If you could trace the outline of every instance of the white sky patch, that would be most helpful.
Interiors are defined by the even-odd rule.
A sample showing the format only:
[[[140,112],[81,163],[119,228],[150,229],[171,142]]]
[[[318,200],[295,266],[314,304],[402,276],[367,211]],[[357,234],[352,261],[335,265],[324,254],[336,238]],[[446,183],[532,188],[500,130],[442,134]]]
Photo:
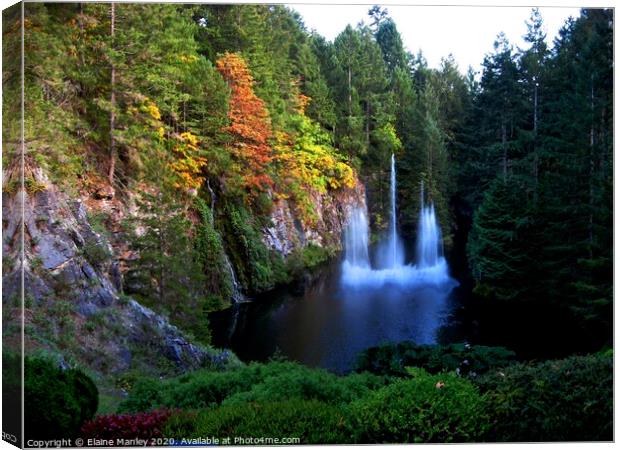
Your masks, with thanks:
[[[395,22],[403,40],[406,49],[414,54],[421,50],[431,68],[438,68],[442,57],[452,54],[461,72],[465,74],[469,66],[480,72],[484,55],[493,51],[493,43],[499,33],[503,31],[512,45],[527,49],[527,45],[522,38],[528,30],[525,24],[531,14],[531,7],[522,6],[506,7],[442,6],[417,6],[387,5],[388,14]],[[314,30],[331,42],[349,24],[354,27],[361,21],[369,24],[368,11],[372,5],[306,5],[288,5],[300,13],[308,30]],[[570,16],[575,18],[579,16],[579,8],[571,7],[539,7],[550,47],[559,30]]]

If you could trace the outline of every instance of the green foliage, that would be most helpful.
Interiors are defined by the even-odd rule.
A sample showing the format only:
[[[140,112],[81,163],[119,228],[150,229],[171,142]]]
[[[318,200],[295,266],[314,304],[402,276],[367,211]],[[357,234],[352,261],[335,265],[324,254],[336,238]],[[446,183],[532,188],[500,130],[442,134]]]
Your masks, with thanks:
[[[580,333],[590,336],[589,351],[611,342],[612,268],[611,173],[613,123],[609,114],[613,98],[612,79],[613,63],[612,46],[613,22],[610,10],[584,10],[579,18],[567,22],[561,30],[552,52],[547,49],[540,13],[535,9],[527,23],[526,48],[516,53],[503,35],[499,36],[493,53],[487,56],[479,85],[470,82],[472,101],[465,102],[463,127],[455,134],[454,158],[458,188],[458,206],[467,215],[473,215],[473,229],[469,237],[468,257],[477,285],[477,292],[491,298],[507,300],[517,304],[541,304],[561,314],[568,310],[581,329]]]
[[[434,375],[419,367],[396,372],[398,379],[364,373],[340,376],[288,362],[255,363],[225,371],[200,370],[169,379],[142,378],[132,384],[128,396],[119,407],[119,412],[144,412],[166,408],[181,408],[166,424],[164,435],[179,438],[214,436],[282,436],[284,430],[290,430],[292,436],[302,437],[302,443],[372,443],[591,440],[611,440],[612,408],[612,358],[606,355],[594,355],[536,364],[513,364],[511,353],[501,349],[479,347],[470,349],[454,346],[442,349],[417,348],[417,357],[408,359],[436,371]],[[468,379],[442,370],[452,370],[464,355],[472,360],[471,366],[479,370],[480,375]]]
[[[379,388],[385,384],[383,378],[369,374],[354,374],[344,377],[340,377],[324,371],[308,369],[301,366],[294,366],[287,370],[265,379],[253,386],[247,391],[237,393],[226,398],[222,404],[229,405],[258,402],[262,403],[274,401],[283,401],[288,399],[317,400],[324,403],[335,404],[345,404],[362,397],[372,390]]]
[[[411,379],[399,380],[351,404],[347,424],[355,443],[382,443],[477,442],[483,437],[489,426],[489,420],[485,410],[485,401],[474,386],[468,381],[447,373],[431,375],[421,369],[409,369]]]
[[[294,251],[286,257],[286,271],[289,276],[294,279],[299,278],[302,274],[308,270],[316,269],[334,256],[335,250],[310,244]]]
[[[303,114],[303,107],[299,114],[291,116],[290,121],[293,133],[276,133],[275,158],[283,185],[280,189],[285,192],[284,196],[292,196],[304,222],[313,223],[318,219],[313,201],[312,194],[317,193],[324,194],[342,187],[352,188],[355,184],[353,169],[345,162],[345,158],[333,147],[330,137],[319,125]]]
[[[88,240],[81,249],[83,254],[87,261],[91,263],[95,267],[100,267],[104,262],[109,261],[112,255],[106,243],[93,240]]]
[[[145,379],[138,381],[130,392],[128,397],[120,406],[120,412],[139,412],[163,407],[189,409],[209,408],[223,403],[232,404],[249,401],[278,401],[293,398],[308,400],[318,400],[334,404],[347,403],[384,384],[383,378],[368,374],[355,374],[345,377],[339,377],[322,370],[312,369],[293,363],[285,362],[273,362],[264,364],[255,363],[225,372],[216,372],[208,370],[197,371],[168,380]]]
[[[516,179],[511,177],[508,181],[497,179],[485,193],[484,200],[475,215],[471,233],[469,237],[467,252],[473,275],[479,284],[489,286],[491,295],[503,300],[515,299],[525,290],[531,290],[532,286],[523,284],[518,280],[525,280],[530,269],[536,270],[535,256],[530,253],[537,251],[531,238],[534,219],[529,212],[527,195]],[[516,241],[524,245],[515,245]]]
[[[189,414],[174,416],[169,420],[164,429],[164,435],[178,438],[203,438],[207,436],[252,438],[256,439],[289,437],[300,438],[299,444],[340,444],[348,441],[344,431],[344,412],[340,407],[314,400],[304,400],[292,399],[273,402],[257,402],[228,405],[194,414]],[[257,441],[256,444],[270,445],[269,441]]]
[[[125,291],[130,294],[137,294],[145,303],[161,313],[168,314],[173,323],[183,329],[192,333],[195,338],[206,344],[210,342],[207,313],[213,308],[205,294],[205,277],[199,256],[190,239],[191,223],[186,217],[186,211],[184,205],[166,191],[154,195],[146,193],[140,203],[141,215],[127,222],[131,248],[137,252],[138,258],[130,265],[128,274],[125,278]],[[141,234],[136,233],[137,227],[141,228]]]
[[[218,231],[214,227],[214,222],[213,213],[203,199],[197,199],[196,203],[196,207],[200,215],[201,223],[197,228],[194,243],[197,253],[198,261],[202,266],[203,273],[205,274],[205,290],[208,292],[211,299],[208,303],[211,304],[213,309],[229,304],[231,298],[233,294],[232,278],[230,272],[224,269],[226,266],[226,256],[222,238]]]
[[[78,369],[60,369],[55,361],[32,357],[25,357],[25,372],[24,385],[25,431],[27,439],[52,439],[74,437],[78,435],[80,428],[84,422],[91,419],[97,410],[98,400],[98,391],[92,380]]]
[[[101,211],[99,212],[90,212],[87,214],[89,223],[94,232],[98,234],[102,235],[108,239],[111,237],[108,229],[106,223],[109,217],[107,213]]]
[[[379,375],[400,376],[407,376],[407,367],[420,367],[432,374],[448,371],[455,371],[462,376],[474,377],[485,373],[494,368],[505,367],[514,363],[515,353],[502,347],[492,347],[463,344],[454,344],[443,346],[417,345],[409,341],[396,344],[387,344],[382,346],[368,348],[359,354],[355,370],[359,372],[367,371]]]
[[[280,255],[268,249],[262,240],[257,221],[244,207],[228,203],[225,208],[227,221],[223,223],[223,227],[226,231],[225,236],[227,248],[231,251],[230,255],[241,285],[249,292],[259,292],[270,289],[278,283],[287,280],[284,262]]]
[[[550,361],[540,364],[521,364],[490,373],[476,381],[482,391],[487,393],[486,398],[492,426],[485,440],[510,442],[567,441],[610,441],[613,436],[613,357],[593,355],[581,357],[577,356],[557,361]]]
[[[3,310],[3,336],[2,359],[2,407],[5,412],[3,416],[3,428],[8,432],[21,429],[22,423],[22,389],[23,385],[22,374],[22,360],[20,350],[16,351],[12,349],[7,345],[8,337],[11,332],[7,323],[7,318],[6,309]],[[21,325],[17,331],[20,335],[22,330]],[[11,411],[10,415],[5,413]]]

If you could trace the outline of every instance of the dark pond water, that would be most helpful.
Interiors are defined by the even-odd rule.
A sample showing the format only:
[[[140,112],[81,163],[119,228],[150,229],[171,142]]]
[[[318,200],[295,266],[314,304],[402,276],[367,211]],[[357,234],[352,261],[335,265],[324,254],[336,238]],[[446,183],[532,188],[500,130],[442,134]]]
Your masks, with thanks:
[[[463,309],[471,290],[455,282],[437,286],[420,284],[408,287],[390,284],[377,288],[350,289],[342,285],[340,261],[336,261],[319,272],[315,279],[302,288],[282,288],[257,299],[211,315],[210,319],[213,332],[213,345],[230,348],[244,361],[264,361],[278,351],[288,358],[312,367],[321,367],[337,372],[344,372],[351,369],[359,352],[369,347],[386,343],[410,340],[420,344],[441,344],[468,341],[472,334],[471,319],[462,320]]]

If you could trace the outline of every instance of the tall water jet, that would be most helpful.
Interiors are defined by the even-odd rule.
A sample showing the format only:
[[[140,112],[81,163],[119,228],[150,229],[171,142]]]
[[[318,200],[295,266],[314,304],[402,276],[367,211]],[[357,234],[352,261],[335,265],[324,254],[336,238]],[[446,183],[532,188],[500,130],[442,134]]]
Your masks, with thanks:
[[[392,154],[391,159],[390,193],[391,209],[391,238],[392,260],[392,267],[397,266],[397,242],[396,219],[396,182],[395,159],[394,154]]]
[[[404,249],[403,244],[398,234],[397,227],[396,200],[396,171],[394,154],[392,154],[391,159],[390,186],[390,226],[388,240],[379,249],[379,266],[385,269],[395,269],[404,265]]]
[[[418,228],[416,260],[417,268],[423,268],[435,266],[443,261],[442,252],[443,248],[441,231],[436,219],[434,205],[431,201],[430,205],[425,205],[423,181],[421,187],[420,214]]]
[[[396,211],[396,176],[395,159],[392,155],[391,164],[390,189],[391,210],[389,231],[385,234],[385,239],[379,246],[377,256],[377,267],[371,267],[368,248],[369,236],[367,213],[365,208],[356,208],[350,211],[344,237],[345,258],[342,265],[341,282],[349,288],[372,289],[381,289],[386,286],[401,288],[413,288],[424,285],[442,286],[452,289],[457,283],[450,278],[448,265],[443,255],[441,230],[437,221],[433,204],[425,205],[423,184],[421,190],[421,206],[416,250],[417,256],[417,265],[404,264],[404,246],[399,236]]]
[[[370,266],[368,249],[369,239],[369,230],[366,210],[360,206],[352,210],[344,233],[345,243],[345,260],[348,265],[352,267],[369,268]]]

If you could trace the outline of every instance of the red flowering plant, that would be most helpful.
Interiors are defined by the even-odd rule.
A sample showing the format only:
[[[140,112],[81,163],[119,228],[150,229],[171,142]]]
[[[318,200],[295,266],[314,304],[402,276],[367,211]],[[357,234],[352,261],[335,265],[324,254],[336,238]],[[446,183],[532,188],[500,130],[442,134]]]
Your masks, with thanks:
[[[162,430],[167,421],[174,413],[174,411],[162,409],[148,412],[133,414],[115,414],[98,416],[84,424],[81,429],[81,433],[84,438],[109,439],[146,439],[150,445],[150,439],[163,437]]]

